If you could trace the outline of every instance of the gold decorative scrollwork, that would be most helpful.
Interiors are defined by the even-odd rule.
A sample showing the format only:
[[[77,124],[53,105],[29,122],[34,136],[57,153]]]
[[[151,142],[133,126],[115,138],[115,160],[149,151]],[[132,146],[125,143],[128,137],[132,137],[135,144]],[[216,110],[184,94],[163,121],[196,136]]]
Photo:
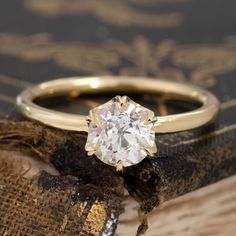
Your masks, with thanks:
[[[190,45],[192,46],[180,47],[173,53],[171,60],[172,59],[173,64],[183,68],[191,70],[191,81],[195,83],[200,85],[205,84],[209,86],[214,85],[216,76],[232,71],[236,70],[236,51],[231,49],[230,47],[221,46],[217,45]]]
[[[144,37],[136,37],[132,42],[128,43],[117,40],[111,40],[98,44],[94,43],[72,42],[56,42],[49,34],[38,34],[29,36],[25,36],[20,34],[2,33],[0,36],[0,54],[21,58],[22,60],[34,62],[50,60],[54,60],[57,65],[72,71],[81,73],[98,74],[110,74],[114,71],[118,71],[119,74],[128,75],[139,75],[168,78],[180,81],[190,81],[196,84],[209,87],[216,83],[216,77],[236,70],[236,41],[231,37],[221,44],[214,44],[208,45],[196,44],[182,45],[172,40],[164,40],[154,44]]]
[[[147,1],[140,0],[136,1],[132,0],[75,0],[25,0],[24,3],[25,7],[38,14],[49,17],[54,17],[62,15],[82,15],[89,14],[106,23],[121,27],[134,26],[146,27],[151,28],[162,28],[175,27],[180,26],[183,22],[183,15],[178,12],[156,13],[158,14],[151,13],[139,7],[141,5],[166,4],[183,2],[185,0],[145,0]]]

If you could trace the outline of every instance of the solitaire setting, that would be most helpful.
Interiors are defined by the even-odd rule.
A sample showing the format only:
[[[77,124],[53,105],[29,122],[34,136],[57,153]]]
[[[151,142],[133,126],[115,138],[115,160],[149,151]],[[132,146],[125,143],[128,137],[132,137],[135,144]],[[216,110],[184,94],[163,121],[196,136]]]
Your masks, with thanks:
[[[73,132],[83,132],[88,133],[88,136],[85,148],[89,155],[95,155],[103,162],[111,166],[115,166],[117,170],[140,163],[145,157],[150,156],[157,152],[155,140],[155,133],[163,134],[168,133],[173,133],[197,128],[207,124],[213,122],[220,110],[220,102],[213,94],[206,90],[196,86],[185,83],[181,83],[163,79],[120,76],[107,75],[109,76],[81,77],[77,77],[63,78],[44,82],[27,88],[18,95],[16,101],[18,110],[26,117],[52,127]],[[74,114],[58,111],[37,105],[37,100],[62,95],[76,97],[85,94],[105,94],[109,92],[116,93],[137,94],[164,95],[165,99],[183,101],[200,105],[195,109],[176,114],[167,114],[155,116],[154,112],[136,103],[126,96],[117,96],[108,102],[91,110],[88,116],[81,114]]]
[[[85,148],[89,155],[95,154],[101,161],[112,166],[116,166],[117,170],[122,170],[122,168],[134,165],[142,161],[147,156],[152,156],[156,151],[155,134],[154,125],[157,120],[154,114],[154,112],[136,103],[126,96],[117,96],[106,103],[91,110],[88,117],[88,126],[89,124],[87,142]]]

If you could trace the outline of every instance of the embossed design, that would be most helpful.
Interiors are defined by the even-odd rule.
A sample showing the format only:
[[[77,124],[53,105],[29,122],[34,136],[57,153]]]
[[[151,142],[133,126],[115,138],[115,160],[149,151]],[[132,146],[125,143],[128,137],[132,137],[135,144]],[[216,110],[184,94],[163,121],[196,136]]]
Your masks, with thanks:
[[[136,37],[131,43],[127,43],[117,40],[112,40],[99,44],[76,42],[55,42],[51,36],[47,34],[38,34],[30,36],[25,36],[20,34],[2,33],[0,36],[0,54],[21,58],[26,61],[39,61],[54,60],[57,65],[72,71],[94,74],[110,74],[114,71],[118,71],[119,74],[128,75],[139,75],[168,78],[174,79],[178,81],[190,81],[196,84],[209,87],[215,85],[216,81],[216,76],[225,74],[234,71],[236,67],[236,43],[232,40],[226,40],[223,44],[207,45],[182,45],[172,40],[164,40],[156,44],[143,37]]]
[[[135,75],[149,75],[159,77],[170,78],[183,81],[189,80],[203,86],[211,86],[215,84],[217,75],[225,74],[236,70],[236,37],[232,36],[225,39],[224,43],[220,44],[203,45],[199,44],[193,45],[182,45],[172,40],[164,40],[156,44],[143,37],[137,37],[131,43],[127,43],[116,40],[112,40],[99,44],[75,42],[55,42],[51,36],[47,34],[37,34],[29,36],[25,36],[20,34],[2,33],[0,36],[0,54],[19,58],[26,61],[36,62],[40,61],[53,60],[60,66],[67,69],[80,72],[99,74],[104,73],[111,73],[114,69],[120,74]],[[179,143],[186,142],[194,143],[203,140],[207,137],[213,137],[230,131],[235,129],[235,124],[216,130],[207,134],[201,135],[195,140],[194,133],[188,132],[181,134],[173,134],[169,137],[159,139],[159,144],[176,146],[179,139]],[[15,79],[8,80],[0,76],[0,83],[10,83],[14,82],[15,86],[26,86],[29,84],[18,84]],[[235,106],[235,99],[232,99],[222,104],[222,110]],[[14,98],[5,95],[1,95],[0,100],[10,103],[14,103]],[[164,104],[158,104],[162,114],[168,113]],[[188,75],[185,71],[190,71]],[[95,106],[92,103],[91,107]]]
[[[121,27],[134,26],[146,27],[151,28],[162,28],[175,27],[181,25],[183,22],[183,14],[176,12],[166,13],[152,14],[138,7],[139,5],[156,4],[167,4],[162,0],[150,0],[146,1],[140,0],[137,2],[133,0],[85,0],[41,0],[25,0],[24,2],[26,7],[32,11],[44,16],[51,17],[59,16],[64,14],[71,15],[80,15],[89,14],[106,23],[114,25]],[[167,0],[168,4],[172,3],[176,3],[183,2],[183,0]]]
[[[20,58],[26,61],[45,61],[51,59],[55,61],[58,65],[73,71],[79,71],[93,73],[107,74],[111,73],[109,69],[120,64],[120,57],[116,53],[109,50],[104,50],[104,48],[100,46],[91,44],[72,42],[68,43],[60,42],[54,42],[49,34],[37,34],[27,37],[20,34],[10,33],[5,34],[0,34],[0,53],[11,56]]]
[[[215,84],[215,77],[218,75],[233,71],[236,69],[236,47],[233,51],[230,47],[226,47],[217,45],[208,46],[210,45],[193,45],[189,46],[182,46],[178,47],[178,50],[174,52],[171,58],[174,65],[187,69],[191,69],[191,79],[194,83],[202,85],[204,83],[210,86]]]

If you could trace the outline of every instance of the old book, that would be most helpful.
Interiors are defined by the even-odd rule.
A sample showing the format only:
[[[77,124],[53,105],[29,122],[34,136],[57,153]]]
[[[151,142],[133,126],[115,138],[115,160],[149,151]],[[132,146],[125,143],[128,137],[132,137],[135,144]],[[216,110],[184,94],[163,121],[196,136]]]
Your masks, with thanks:
[[[0,2],[0,114],[2,118],[0,125],[0,235],[116,235],[133,235],[146,232],[146,235],[215,235],[234,236],[235,230],[234,224],[236,203],[235,193],[236,155],[236,98],[235,89],[236,61],[235,1],[231,0],[204,1],[184,0],[126,0],[74,0],[13,0]],[[191,131],[173,134],[157,135],[158,152],[153,159],[148,159],[121,174],[101,163],[94,158],[88,158],[84,150],[85,136],[57,130],[27,121],[18,115],[15,106],[15,96],[23,89],[34,83],[67,76],[99,75],[111,74],[159,77],[184,82],[189,82],[206,88],[215,93],[221,102],[221,111],[215,124]],[[90,108],[108,99],[110,95],[102,97],[58,98],[45,105],[63,111],[86,114]],[[186,105],[166,101],[141,94],[135,97],[158,114],[167,114],[188,109]],[[149,228],[147,231],[147,218],[149,214]]]

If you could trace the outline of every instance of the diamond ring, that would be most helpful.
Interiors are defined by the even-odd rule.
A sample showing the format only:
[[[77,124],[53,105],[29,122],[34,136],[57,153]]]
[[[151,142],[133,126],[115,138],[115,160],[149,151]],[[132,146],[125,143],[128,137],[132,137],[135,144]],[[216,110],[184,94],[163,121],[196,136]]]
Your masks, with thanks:
[[[166,80],[143,78],[111,76],[102,76],[98,77],[86,77],[88,78],[76,77],[59,79],[46,82],[28,88],[21,93],[17,98],[17,106],[20,112],[27,117],[53,127],[78,132],[88,132],[87,142],[85,148],[89,155],[94,155],[106,164],[116,167],[118,171],[126,167],[137,164],[142,161],[145,157],[150,156],[157,152],[155,137],[155,133],[166,133],[177,132],[196,128],[213,121],[219,111],[219,102],[215,96],[208,91],[198,87]],[[107,93],[108,92],[121,93],[164,94],[167,98],[186,101],[200,104],[200,107],[195,110],[173,115],[161,116],[155,116],[154,112],[133,101],[127,96],[116,96],[111,100],[104,104],[92,109],[87,116],[65,113],[45,108],[36,104],[35,100],[39,98],[73,93],[78,95],[87,94]]]

